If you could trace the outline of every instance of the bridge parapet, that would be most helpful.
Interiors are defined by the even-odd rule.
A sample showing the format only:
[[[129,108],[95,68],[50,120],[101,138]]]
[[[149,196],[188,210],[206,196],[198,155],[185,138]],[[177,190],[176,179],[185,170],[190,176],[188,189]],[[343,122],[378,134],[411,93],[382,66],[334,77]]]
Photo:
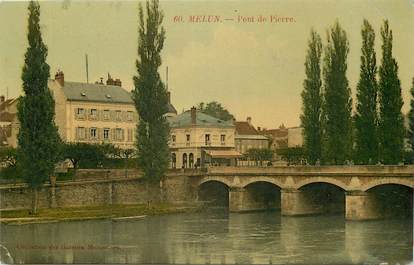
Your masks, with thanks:
[[[277,175],[281,176],[286,175],[290,176],[299,175],[308,175],[306,176],[317,175],[354,176],[401,176],[414,177],[414,165],[366,165],[362,166],[358,165],[352,166],[295,166],[273,167],[209,167],[207,170],[207,175],[236,175],[240,176],[245,175]]]

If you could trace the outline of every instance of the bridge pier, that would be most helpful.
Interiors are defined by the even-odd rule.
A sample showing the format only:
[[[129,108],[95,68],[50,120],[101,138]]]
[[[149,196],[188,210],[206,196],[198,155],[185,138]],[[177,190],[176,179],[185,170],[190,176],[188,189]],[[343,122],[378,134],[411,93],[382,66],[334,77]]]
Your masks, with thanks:
[[[360,221],[365,220],[378,219],[382,217],[380,203],[374,194],[366,192],[360,191],[351,191],[346,193],[346,215],[345,213],[346,220],[351,220]]]
[[[232,212],[256,211],[267,209],[268,205],[266,205],[264,201],[260,200],[257,200],[257,198],[248,189],[244,188],[230,188],[229,193],[229,211]]]
[[[323,207],[319,206],[321,205],[314,204],[312,198],[311,199],[312,194],[301,190],[293,189],[281,189],[281,211],[282,215],[290,216],[301,215],[306,215],[319,214],[323,212]]]

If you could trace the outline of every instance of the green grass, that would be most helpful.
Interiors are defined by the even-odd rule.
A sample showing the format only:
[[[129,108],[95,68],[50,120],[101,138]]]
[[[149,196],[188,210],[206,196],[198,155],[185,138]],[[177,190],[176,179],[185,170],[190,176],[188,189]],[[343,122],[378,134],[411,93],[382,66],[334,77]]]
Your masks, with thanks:
[[[0,216],[1,218],[38,218],[49,220],[83,219],[93,218],[94,219],[114,217],[124,217],[142,215],[157,215],[161,214],[185,212],[189,211],[190,209],[182,207],[178,207],[165,203],[154,203],[148,208],[146,204],[122,205],[114,205],[92,206],[79,207],[57,208],[45,208],[38,209],[38,213],[36,215],[30,214],[29,210],[23,210],[1,211]],[[20,220],[11,220],[10,222],[15,222]],[[4,222],[9,222],[8,220],[1,220]],[[30,222],[34,220],[26,220]],[[22,222],[26,221],[23,219]]]

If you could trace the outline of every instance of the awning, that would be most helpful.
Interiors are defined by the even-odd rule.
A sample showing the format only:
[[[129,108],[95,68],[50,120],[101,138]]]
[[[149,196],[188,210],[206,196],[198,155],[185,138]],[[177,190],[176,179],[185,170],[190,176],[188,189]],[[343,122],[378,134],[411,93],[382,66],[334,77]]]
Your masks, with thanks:
[[[205,153],[213,158],[238,158],[243,156],[242,154],[234,150],[206,150]]]

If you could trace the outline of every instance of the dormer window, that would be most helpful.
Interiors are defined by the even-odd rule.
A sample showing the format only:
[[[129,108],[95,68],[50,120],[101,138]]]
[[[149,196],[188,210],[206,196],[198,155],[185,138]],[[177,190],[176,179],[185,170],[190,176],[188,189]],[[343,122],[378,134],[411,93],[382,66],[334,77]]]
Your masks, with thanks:
[[[81,96],[85,97],[86,95],[86,93],[85,92],[81,92]]]
[[[110,99],[111,97],[111,95],[107,94],[106,93],[106,98]]]

